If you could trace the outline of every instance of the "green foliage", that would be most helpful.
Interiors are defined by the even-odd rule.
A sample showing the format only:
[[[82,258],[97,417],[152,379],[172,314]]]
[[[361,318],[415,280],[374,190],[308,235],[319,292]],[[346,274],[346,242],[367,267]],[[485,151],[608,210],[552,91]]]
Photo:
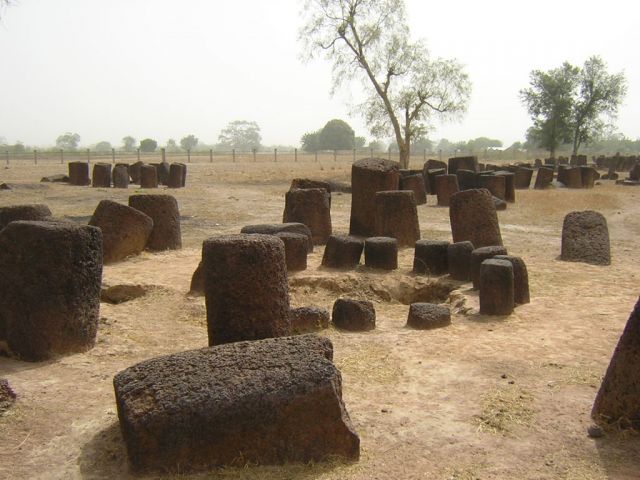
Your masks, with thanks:
[[[260,128],[255,121],[236,120],[228,124],[226,128],[221,131],[218,138],[219,143],[222,148],[234,149],[244,151],[250,151],[253,149],[260,149],[261,145],[261,141]]]
[[[123,146],[123,150],[127,152],[135,151],[136,147],[137,142],[135,138],[131,136],[124,136],[122,140]]]
[[[59,136],[56,140],[56,147],[60,149],[71,151],[75,151],[79,144],[81,137],[76,133],[67,132]]]
[[[467,141],[466,145],[466,149],[472,151],[480,151],[485,150],[489,148],[498,148],[503,146],[502,141],[496,139],[492,139],[487,137],[477,137],[477,138]]]
[[[366,141],[365,137],[360,136],[356,136],[354,139],[355,143],[355,148],[358,149],[365,147]]]
[[[157,148],[158,144],[157,141],[150,138],[147,138],[140,141],[140,145],[139,147],[142,152],[154,152]]]
[[[313,132],[307,132],[302,136],[301,141],[302,150],[306,152],[315,152],[321,150],[320,145],[320,130]]]
[[[355,132],[345,121],[338,119],[333,119],[326,123],[320,132],[319,137],[320,150],[345,150],[354,148],[354,142]]]
[[[94,151],[102,153],[105,152],[110,152],[112,148],[110,142],[106,141],[101,141],[96,144],[93,148]]]
[[[387,150],[387,145],[383,142],[380,140],[374,140],[370,142],[367,148],[368,148],[374,152],[386,152]]]
[[[175,152],[179,151],[179,148],[175,139],[171,138],[169,139],[168,139],[166,143],[165,148],[167,152]]]
[[[198,138],[197,138],[192,134],[189,135],[184,137],[180,140],[180,145],[183,150],[191,150],[198,145]]]

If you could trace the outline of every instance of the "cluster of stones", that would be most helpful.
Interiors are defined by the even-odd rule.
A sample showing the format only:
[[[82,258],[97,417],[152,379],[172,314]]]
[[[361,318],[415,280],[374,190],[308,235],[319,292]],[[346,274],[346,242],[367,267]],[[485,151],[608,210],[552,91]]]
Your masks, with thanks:
[[[76,161],[68,163],[68,181],[71,185],[82,186],[91,185],[97,188],[128,188],[130,183],[138,184],[142,188],[156,188],[160,185],[165,185],[171,188],[185,188],[187,167],[184,163],[169,163],[165,161],[152,164],[145,164],[140,161],[132,164],[122,163],[111,164],[107,163],[94,163],[90,179],[89,174],[89,163]],[[48,178],[46,181],[55,181]]]

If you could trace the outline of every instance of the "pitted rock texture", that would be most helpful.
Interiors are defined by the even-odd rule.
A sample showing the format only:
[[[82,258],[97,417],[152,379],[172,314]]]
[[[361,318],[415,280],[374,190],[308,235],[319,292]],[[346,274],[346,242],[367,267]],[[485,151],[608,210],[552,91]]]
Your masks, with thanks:
[[[375,311],[372,302],[364,300],[357,300],[353,299],[339,298],[334,303],[332,311],[332,321],[335,326],[340,329],[352,331],[366,331],[375,329]]]
[[[17,205],[4,207],[0,207],[0,230],[9,224],[10,222],[18,220],[33,221],[41,221],[51,219],[52,214],[47,205],[41,204],[29,204],[25,205]]]
[[[565,261],[582,262],[595,265],[610,265],[611,259],[609,233],[605,217],[597,211],[582,211],[580,212],[572,212],[566,215],[564,220],[562,234],[561,259]]]
[[[473,189],[460,192],[453,195],[450,202],[450,220],[452,232],[453,242],[471,241],[476,248],[503,244],[496,209],[490,193],[484,189]]]
[[[146,248],[153,251],[160,251],[170,249],[180,249],[182,246],[180,216],[177,200],[172,195],[133,195],[129,197],[129,206],[144,213],[153,220],[153,228],[149,237]]]
[[[407,326],[416,329],[420,329],[424,330],[445,327],[451,324],[451,318],[450,309],[446,306],[428,303],[413,303],[410,306],[407,322]]]

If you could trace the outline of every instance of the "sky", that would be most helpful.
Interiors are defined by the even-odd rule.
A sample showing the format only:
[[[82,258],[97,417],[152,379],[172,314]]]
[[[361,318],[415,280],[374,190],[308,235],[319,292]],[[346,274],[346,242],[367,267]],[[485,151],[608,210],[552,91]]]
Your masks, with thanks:
[[[353,115],[348,102],[363,95],[363,86],[358,82],[330,97],[331,64],[324,60],[303,63],[298,33],[302,3],[298,0],[18,0],[4,11],[0,26],[0,135],[9,143],[20,141],[31,146],[50,146],[64,132],[78,132],[83,147],[105,140],[118,147],[123,136],[157,139],[161,144],[193,133],[203,143],[216,144],[220,131],[232,120],[257,121],[265,145],[298,145],[302,134],[320,129],[329,119],[342,118],[361,136],[372,139],[361,117]],[[434,123],[430,138],[457,141],[484,136],[501,140],[505,146],[523,139],[531,121],[517,94],[528,85],[531,70],[557,68],[564,60],[580,66],[591,55],[601,55],[611,73],[625,71],[629,89],[617,121],[618,131],[630,138],[640,138],[640,66],[636,52],[640,39],[635,2],[624,0],[595,1],[557,0],[464,0],[450,1],[406,0],[407,14],[413,39],[424,38],[433,56],[459,59],[474,84],[468,111],[458,122]]]

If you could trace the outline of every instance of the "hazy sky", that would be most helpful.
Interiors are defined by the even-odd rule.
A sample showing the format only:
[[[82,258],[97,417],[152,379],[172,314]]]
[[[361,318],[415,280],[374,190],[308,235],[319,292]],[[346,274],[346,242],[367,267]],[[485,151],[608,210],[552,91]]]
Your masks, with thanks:
[[[344,118],[359,134],[371,138],[360,118],[349,116],[347,92],[330,98],[330,65],[324,61],[302,64],[297,37],[301,4],[298,0],[18,0],[17,5],[6,10],[0,28],[0,136],[12,143],[19,140],[30,145],[53,145],[57,136],[65,131],[79,132],[83,146],[106,140],[117,146],[125,135],[154,138],[163,144],[169,138],[178,139],[193,132],[204,143],[215,143],[222,128],[229,122],[238,119],[257,121],[265,145],[297,145],[304,132],[316,130],[333,118]],[[629,0],[588,1],[564,0],[513,1],[477,0],[440,1],[412,0],[406,1],[413,38],[425,38],[434,56],[458,58],[466,67],[474,86],[469,111],[459,123],[436,124],[430,138],[456,141],[483,136],[501,139],[506,145],[523,138],[530,121],[518,98],[518,91],[528,85],[530,70],[555,68],[565,60],[581,65],[590,55],[601,55],[612,72],[625,71],[629,89],[617,123],[620,131],[630,138],[640,138],[640,64],[637,52],[640,41],[637,7]],[[356,97],[362,87],[356,82],[351,87]]]

